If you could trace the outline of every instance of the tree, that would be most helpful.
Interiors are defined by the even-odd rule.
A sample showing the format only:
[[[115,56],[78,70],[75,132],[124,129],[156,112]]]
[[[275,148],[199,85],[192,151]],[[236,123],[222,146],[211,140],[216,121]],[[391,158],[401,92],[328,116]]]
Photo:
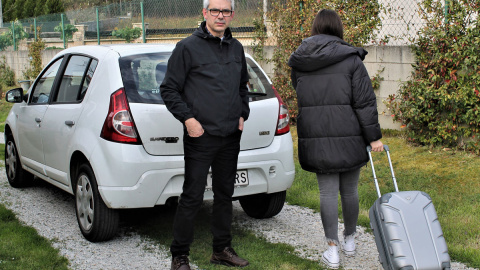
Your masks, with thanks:
[[[28,33],[25,32],[21,23],[15,20],[14,25],[15,35],[14,37],[13,34],[12,27],[10,24],[9,29],[9,30],[0,35],[0,51],[5,49],[7,47],[13,45],[13,41],[15,36],[15,41],[18,43],[19,41],[28,37]]]
[[[135,39],[139,38],[142,33],[142,29],[137,27],[133,28],[126,27],[122,29],[117,29],[113,31],[112,32],[112,36],[114,36],[125,39],[127,43],[129,43],[133,40],[131,39]]]
[[[3,4],[2,8],[3,10],[3,18],[4,22],[9,22],[14,20],[13,16],[14,6],[15,0],[6,0]]]
[[[15,2],[14,7],[15,5],[14,14],[14,18],[12,18],[16,20],[23,19],[23,8],[25,4],[26,0],[15,0]]]
[[[37,1],[35,0],[26,0],[25,4],[23,8],[22,18],[29,18],[34,17],[35,7],[36,9]]]
[[[13,40],[9,37],[7,33],[4,33],[0,35],[0,51],[6,50],[5,49],[5,48],[12,45],[13,44]]]
[[[15,84],[15,74],[14,72],[9,66],[6,62],[5,56],[4,56],[0,58],[0,86],[4,85],[7,86],[14,86]]]
[[[480,154],[480,56],[480,20],[477,15],[480,5],[479,1],[469,1],[449,0],[447,17],[445,17],[445,9],[442,2],[436,2],[429,0],[425,0],[419,4],[425,23],[425,27],[419,31],[419,36],[412,49],[416,57],[416,64],[413,66],[414,70],[411,75],[411,80],[404,83],[396,94],[390,96],[386,102],[387,106],[394,116],[394,120],[401,122],[407,129],[408,140],[422,145],[452,147],[469,150]]]
[[[36,17],[46,14],[45,11],[45,5],[44,3],[46,2],[41,1],[37,1],[34,11],[34,17]]]
[[[65,11],[64,8],[63,4],[61,0],[47,0],[45,4],[45,14],[48,14],[61,13]]]
[[[109,4],[125,2],[125,0],[91,0],[87,1],[69,0],[63,0],[64,6],[66,10],[73,10],[86,8],[100,6],[109,5]],[[161,4],[158,5],[161,6]]]
[[[29,56],[31,60],[30,62],[30,66],[23,74],[26,79],[35,79],[37,75],[41,72],[43,68],[42,61],[42,52],[45,48],[45,44],[40,37],[37,40],[28,45],[28,52],[29,50],[28,56]],[[38,32],[40,32],[40,29],[37,29]]]
[[[64,24],[65,29],[64,33],[65,37],[65,40],[69,40],[72,39],[73,36],[74,35],[72,34],[79,30],[73,25],[69,24]],[[62,23],[59,24],[59,25],[54,28],[54,31],[62,33],[63,32]],[[61,35],[61,39],[63,39],[63,35]]]

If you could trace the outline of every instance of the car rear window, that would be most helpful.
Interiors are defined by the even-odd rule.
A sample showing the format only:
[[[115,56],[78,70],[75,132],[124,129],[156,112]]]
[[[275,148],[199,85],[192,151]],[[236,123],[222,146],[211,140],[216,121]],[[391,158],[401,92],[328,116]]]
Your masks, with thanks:
[[[168,59],[172,53],[155,53],[151,54],[142,54],[123,57],[119,58],[119,63],[125,90],[129,102],[138,103],[147,103],[164,104],[160,94],[160,85],[163,81],[167,66]],[[254,101],[275,97],[274,93],[268,80],[260,69],[251,59],[247,58],[247,67],[249,78],[248,88],[250,93],[258,93],[255,95],[251,95],[249,100]]]
[[[249,77],[249,81],[247,85],[250,93],[261,93],[266,95],[250,95],[250,101],[254,101],[266,99],[276,97],[272,89],[272,86],[260,68],[250,58],[246,58],[248,75]]]
[[[125,90],[129,102],[138,103],[152,103],[163,104],[159,87],[163,80],[165,73],[168,60],[171,54],[169,53],[156,53],[152,54],[142,54],[123,57],[119,58],[119,63]]]

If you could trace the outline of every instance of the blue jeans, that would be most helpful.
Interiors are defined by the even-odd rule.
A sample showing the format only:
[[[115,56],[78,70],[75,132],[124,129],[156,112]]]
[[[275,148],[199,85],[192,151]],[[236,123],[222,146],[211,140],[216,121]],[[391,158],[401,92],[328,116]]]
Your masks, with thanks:
[[[194,220],[202,204],[207,180],[210,167],[212,172],[212,190],[214,194],[212,215],[211,230],[213,234],[213,248],[214,252],[220,252],[226,247],[231,247],[232,198],[237,168],[238,155],[240,150],[240,140],[242,132],[239,131],[226,137],[221,137],[209,135],[205,132],[202,136],[195,138],[184,135],[184,144],[185,178],[182,191],[174,220],[174,226],[173,230],[174,238],[170,248],[173,257],[184,254],[188,255],[194,236]]]
[[[345,236],[355,235],[359,211],[358,184],[360,169],[341,173],[323,174],[317,174],[317,179],[320,192],[320,206],[322,223],[324,228],[326,238],[328,242],[333,242],[338,245],[339,244],[338,235],[338,197],[339,191],[341,197],[343,218],[345,227],[343,234]]]

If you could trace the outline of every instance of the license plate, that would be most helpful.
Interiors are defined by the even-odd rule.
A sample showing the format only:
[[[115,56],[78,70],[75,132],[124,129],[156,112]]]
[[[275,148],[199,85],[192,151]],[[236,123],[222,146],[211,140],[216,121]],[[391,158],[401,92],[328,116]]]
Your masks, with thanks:
[[[247,170],[240,170],[236,172],[235,187],[249,186],[249,180]],[[206,190],[212,190],[212,175],[210,172],[207,177],[207,181]]]

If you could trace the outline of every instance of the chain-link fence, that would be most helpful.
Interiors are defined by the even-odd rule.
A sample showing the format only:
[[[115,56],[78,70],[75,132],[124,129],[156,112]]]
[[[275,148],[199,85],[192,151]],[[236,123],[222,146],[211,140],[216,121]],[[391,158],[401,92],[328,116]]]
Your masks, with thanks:
[[[378,0],[382,7],[380,15],[382,19],[382,25],[379,31],[377,31],[377,40],[384,40],[385,44],[390,45],[403,45],[412,44],[413,40],[417,37],[417,33],[425,26],[425,23],[419,15],[419,4],[421,0]]]
[[[203,19],[202,10],[203,0],[184,0],[180,1],[164,0],[135,0],[130,2],[123,2],[100,7],[68,11],[63,14],[53,14],[21,20],[16,22],[25,33],[11,33],[14,28],[11,21],[4,24],[3,34],[0,34],[0,50],[17,49],[19,38],[35,39],[39,35],[44,41],[55,40],[64,40],[63,37],[72,38],[61,30],[67,31],[67,25],[84,25],[83,40],[96,40],[99,44],[111,40],[119,39],[119,35],[114,36],[118,30],[140,28],[143,41],[154,42],[157,38],[179,37],[186,36],[192,33]],[[382,22],[382,27],[377,34],[377,38],[383,40],[386,45],[399,45],[410,44],[423,24],[418,11],[418,0],[378,0],[384,8],[381,14]],[[273,2],[286,4],[288,0],[235,0],[235,17],[231,25],[232,30],[236,36],[243,35],[254,35],[254,21],[260,19],[264,16],[263,11],[270,9]],[[138,33],[133,39],[138,38]]]
[[[58,39],[63,39],[62,29],[66,29],[66,25],[85,25],[85,40],[97,39],[99,43],[106,40],[118,39],[114,32],[122,29],[145,28],[144,37],[149,39],[190,35],[198,26],[203,19],[202,11],[203,5],[203,0],[184,0],[180,1],[162,0],[136,0],[129,2],[123,2],[100,7],[68,11],[63,14],[53,14],[15,21],[15,25],[19,25],[27,34],[27,38],[33,39],[39,37],[45,40]],[[252,21],[256,18],[261,18],[263,7],[262,3],[257,0],[236,0],[235,5],[235,18],[231,25],[232,32],[252,33],[254,29]],[[6,22],[5,26],[9,27],[14,22]],[[0,50],[5,50],[7,46],[3,48],[0,40]],[[19,39],[14,34],[12,39]]]

